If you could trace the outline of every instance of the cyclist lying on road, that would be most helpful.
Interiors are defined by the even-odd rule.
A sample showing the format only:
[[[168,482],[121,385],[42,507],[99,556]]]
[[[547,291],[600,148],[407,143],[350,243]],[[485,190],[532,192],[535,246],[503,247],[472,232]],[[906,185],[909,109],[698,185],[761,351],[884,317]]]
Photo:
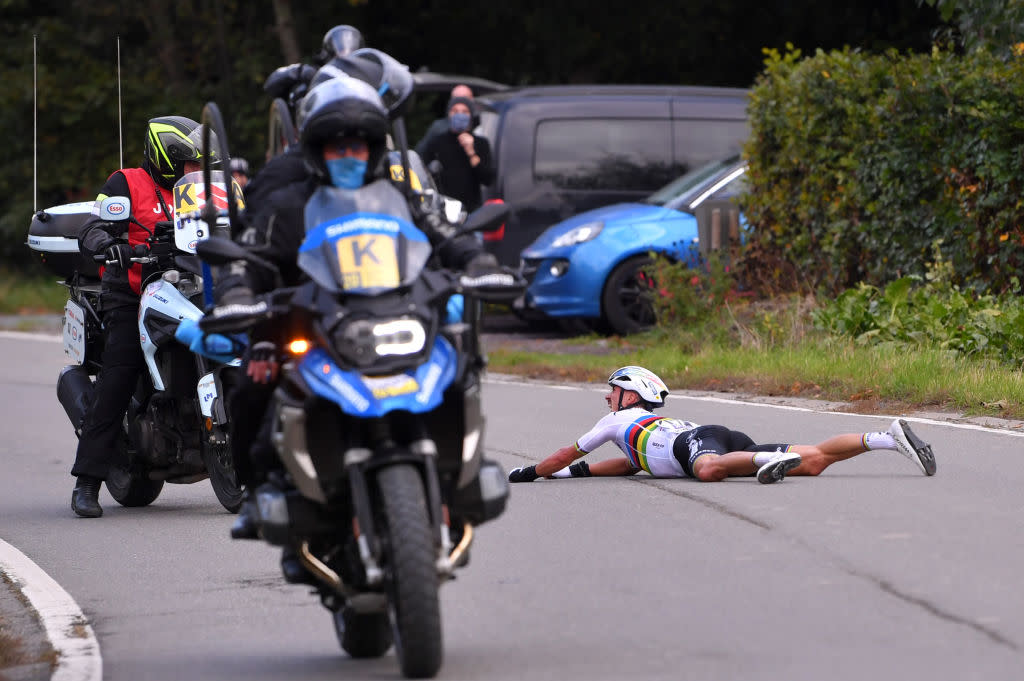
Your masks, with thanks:
[[[836,435],[816,445],[774,444],[757,444],[747,435],[720,425],[699,425],[683,420],[654,415],[653,409],[663,406],[669,391],[659,377],[642,367],[628,366],[617,370],[607,379],[611,389],[605,398],[611,412],[572,445],[560,449],[537,464],[512,470],[509,475],[509,482],[531,482],[542,476],[547,478],[632,475],[643,470],[656,477],[691,477],[705,482],[720,481],[728,477],[755,475],[761,484],[779,482],[787,475],[818,475],[830,465],[868,451],[883,450],[898,451],[916,464],[926,476],[935,475],[936,465],[931,446],[918,438],[903,419],[895,419],[887,431]],[[626,458],[605,460],[589,465],[584,461],[572,463],[607,442],[612,442],[622,450]]]

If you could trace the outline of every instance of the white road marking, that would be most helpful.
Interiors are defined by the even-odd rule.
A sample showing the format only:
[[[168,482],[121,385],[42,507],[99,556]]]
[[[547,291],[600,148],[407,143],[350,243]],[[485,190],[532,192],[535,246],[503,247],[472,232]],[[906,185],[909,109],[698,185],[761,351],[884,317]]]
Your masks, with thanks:
[[[38,615],[51,644],[58,654],[58,663],[50,681],[102,681],[102,660],[97,639],[90,624],[73,598],[43,570],[15,547],[0,539],[0,567],[28,600]]]
[[[770,409],[848,416],[857,416],[865,418],[880,418],[890,420],[899,418],[911,423],[927,424],[959,429],[980,431],[1024,438],[1024,432],[1000,428],[928,418],[902,415],[862,414],[838,411],[726,398],[711,396],[670,394],[667,399],[699,401],[732,405],[740,405]],[[538,381],[525,381],[509,376],[487,376],[485,382],[526,387],[541,384],[553,388],[607,393],[607,388],[599,386],[594,387],[584,386],[558,386]]]

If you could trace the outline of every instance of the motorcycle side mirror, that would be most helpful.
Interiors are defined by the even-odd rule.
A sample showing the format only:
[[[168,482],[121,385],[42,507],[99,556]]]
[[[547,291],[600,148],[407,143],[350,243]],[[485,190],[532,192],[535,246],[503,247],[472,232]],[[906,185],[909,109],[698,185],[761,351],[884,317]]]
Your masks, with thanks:
[[[131,201],[128,197],[120,196],[110,196],[101,200],[98,210],[100,219],[109,222],[117,222],[127,220],[131,215]]]
[[[472,212],[467,218],[460,232],[471,232],[492,230],[505,222],[511,213],[510,205],[505,203],[487,203]]]

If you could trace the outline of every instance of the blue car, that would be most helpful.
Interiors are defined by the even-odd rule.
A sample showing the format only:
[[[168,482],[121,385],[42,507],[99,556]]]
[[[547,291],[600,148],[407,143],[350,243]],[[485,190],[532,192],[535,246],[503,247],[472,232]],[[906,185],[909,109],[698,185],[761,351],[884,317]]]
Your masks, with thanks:
[[[660,253],[695,267],[710,249],[717,249],[727,238],[740,239],[745,222],[735,201],[744,189],[745,161],[737,157],[705,165],[682,176],[638,203],[616,204],[581,213],[550,227],[522,252],[523,270],[532,283],[515,308],[524,319],[543,318],[586,321],[598,329],[622,335],[645,329],[655,322],[651,299],[651,287],[641,268],[651,262],[650,252]]]

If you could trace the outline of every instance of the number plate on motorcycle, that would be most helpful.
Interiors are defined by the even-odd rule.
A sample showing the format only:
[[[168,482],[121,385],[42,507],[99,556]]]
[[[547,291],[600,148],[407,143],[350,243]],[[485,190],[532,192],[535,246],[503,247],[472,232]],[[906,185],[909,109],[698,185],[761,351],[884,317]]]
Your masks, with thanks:
[[[336,244],[338,261],[343,277],[342,283],[345,291],[378,288],[395,288],[401,283],[397,253],[396,239],[392,236],[379,234],[359,234],[354,236],[339,239]]]
[[[83,364],[85,355],[85,318],[83,308],[73,301],[68,300],[65,307],[65,314],[63,324],[63,344],[66,355],[77,364]]]

